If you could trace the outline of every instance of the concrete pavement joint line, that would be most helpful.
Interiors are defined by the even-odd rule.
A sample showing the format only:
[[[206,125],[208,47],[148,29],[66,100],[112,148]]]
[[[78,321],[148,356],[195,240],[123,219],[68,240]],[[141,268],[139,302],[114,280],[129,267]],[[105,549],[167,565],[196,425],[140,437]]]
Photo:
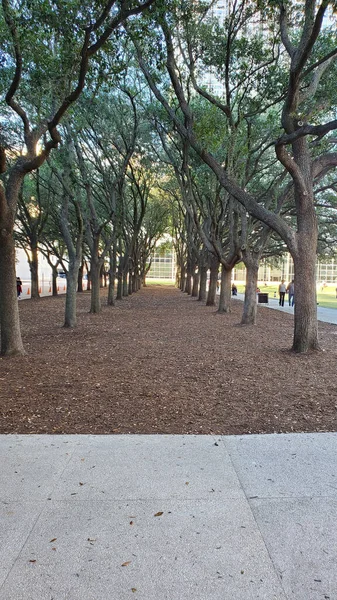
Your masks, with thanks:
[[[13,570],[28,541],[28,540],[35,528],[41,516],[49,502],[47,497],[42,505],[41,509],[36,517],[36,518],[32,525],[23,542],[21,547],[18,552],[2,583],[0,587],[0,592],[4,586]],[[72,457],[74,450],[73,449],[62,471],[59,475],[58,479],[62,476]],[[27,504],[27,501],[17,501],[18,504]],[[55,487],[56,482],[55,482],[50,493],[50,497]],[[30,433],[26,436],[33,437]]]
[[[256,525],[256,527],[263,545],[265,548],[274,572],[286,599],[290,600],[290,598],[286,592],[285,587],[284,589],[283,581],[277,568],[273,560],[268,547],[266,543],[260,527],[257,521],[253,510],[251,504],[250,499],[246,493],[241,479],[234,464],[230,450],[227,446],[225,436],[223,436],[224,440],[224,444],[226,448],[230,461],[235,472],[239,483],[247,502],[252,518]]]

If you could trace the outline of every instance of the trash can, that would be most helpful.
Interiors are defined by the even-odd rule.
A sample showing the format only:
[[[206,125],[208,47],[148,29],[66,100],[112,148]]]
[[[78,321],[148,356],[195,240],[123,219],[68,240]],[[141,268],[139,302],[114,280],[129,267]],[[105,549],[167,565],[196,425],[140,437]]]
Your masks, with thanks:
[[[258,293],[258,303],[268,303],[268,293]]]

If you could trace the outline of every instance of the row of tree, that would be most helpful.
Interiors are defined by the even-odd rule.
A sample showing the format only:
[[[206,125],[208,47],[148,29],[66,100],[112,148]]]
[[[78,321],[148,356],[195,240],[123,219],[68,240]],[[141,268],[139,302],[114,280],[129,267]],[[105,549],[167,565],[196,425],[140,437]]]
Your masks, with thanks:
[[[220,263],[222,280],[219,311],[230,311],[231,270],[241,260],[248,270],[242,323],[255,323],[257,273],[260,259],[289,250],[294,260],[296,297],[293,350],[300,352],[318,348],[315,272],[318,237],[330,247],[334,239],[336,179],[336,98],[333,87],[337,53],[334,1],[270,1],[236,0],[230,4],[222,22],[213,16],[213,3],[183,1],[137,3],[128,1],[51,3],[33,0],[26,7],[2,0],[3,93],[7,106],[2,108],[0,218],[0,270],[1,354],[23,353],[15,292],[14,226],[17,222],[16,238],[25,248],[28,240],[33,263],[37,245],[54,254],[67,269],[68,287],[65,324],[73,327],[76,322],[76,288],[84,257],[89,262],[92,285],[91,311],[99,311],[99,277],[104,261],[109,256],[110,284],[108,302],[113,303],[116,271],[120,295],[122,289],[136,290],[148,264],[154,241],[170,226],[178,259],[181,287],[204,300],[206,271],[211,270],[210,294],[214,290]]]

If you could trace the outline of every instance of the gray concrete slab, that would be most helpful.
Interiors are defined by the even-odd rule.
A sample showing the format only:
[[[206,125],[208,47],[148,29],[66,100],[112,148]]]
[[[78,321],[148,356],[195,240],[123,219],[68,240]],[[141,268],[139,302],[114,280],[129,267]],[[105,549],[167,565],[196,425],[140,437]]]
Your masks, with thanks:
[[[149,600],[165,599],[169,600],[194,599],[248,600],[285,598],[264,543],[246,500],[223,499],[221,503],[216,500],[173,500],[105,502],[104,501],[84,502],[76,506],[69,502],[51,503],[42,514],[3,588],[3,597],[18,600],[62,599],[77,600],[106,600],[112,598],[123,600],[133,597]],[[161,516],[154,516],[161,511]]]
[[[174,600],[309,600],[337,598],[337,523],[336,519],[337,433],[245,436],[0,436],[1,471],[0,530],[0,600],[122,600],[130,598]],[[15,479],[12,469],[19,469],[21,478]]]
[[[284,589],[288,598],[293,600],[297,599],[316,600],[320,599],[333,600],[337,599],[337,498],[314,497],[298,499],[255,499],[251,501],[252,510],[258,524],[270,556],[280,577]]]
[[[46,499],[50,494],[56,481],[69,461],[73,452],[76,436],[29,436],[13,436],[0,436],[1,480],[11,484],[0,486],[0,502],[28,500],[33,497],[35,501]]]
[[[310,497],[315,496],[337,498],[337,433],[295,434],[281,434],[238,436],[228,436],[224,438],[226,446],[231,456],[237,474],[248,497],[270,498],[277,497]]]
[[[66,468],[56,484],[53,495],[53,499],[66,499],[72,495],[74,502],[77,496],[82,499],[104,498],[109,499],[129,499],[202,498],[206,499],[220,495],[233,498],[242,497],[242,490],[228,453],[223,444],[218,444],[213,436],[173,436],[140,435],[136,436],[89,436],[79,441]]]

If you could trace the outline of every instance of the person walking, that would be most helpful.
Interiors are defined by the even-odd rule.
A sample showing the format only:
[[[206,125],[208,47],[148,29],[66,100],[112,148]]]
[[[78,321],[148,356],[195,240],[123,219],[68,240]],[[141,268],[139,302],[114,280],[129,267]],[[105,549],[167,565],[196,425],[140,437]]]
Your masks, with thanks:
[[[288,296],[289,306],[294,306],[294,279],[288,284],[287,288]]]
[[[22,290],[22,282],[20,278],[21,277],[17,277],[16,280],[17,296],[18,300],[21,296]]]
[[[285,281],[283,280],[282,280],[280,285],[279,286],[279,305],[283,307],[284,305],[284,301],[285,297],[286,289]]]

